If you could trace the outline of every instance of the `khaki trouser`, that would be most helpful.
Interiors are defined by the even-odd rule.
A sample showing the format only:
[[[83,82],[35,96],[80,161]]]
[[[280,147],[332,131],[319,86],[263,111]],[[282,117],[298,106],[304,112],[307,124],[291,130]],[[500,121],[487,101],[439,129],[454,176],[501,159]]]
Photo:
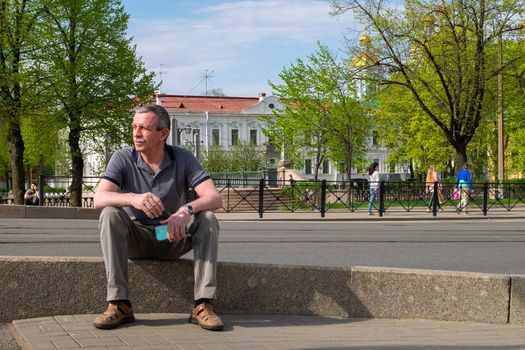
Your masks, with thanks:
[[[470,188],[466,187],[460,187],[460,202],[458,206],[458,209],[461,211],[467,212],[467,208],[469,203],[470,195],[471,191]]]
[[[107,281],[107,300],[130,300],[128,281],[128,258],[155,258],[168,260],[177,259],[192,249],[194,250],[194,296],[195,300],[203,298],[216,299],[216,291],[217,259],[219,224],[214,214],[210,211],[201,212],[196,214],[188,229],[189,237],[181,241],[170,242],[167,240],[158,242],[155,237],[154,226],[144,225],[130,219],[124,209],[113,207],[105,207],[101,213],[99,223],[100,236],[106,271]]]

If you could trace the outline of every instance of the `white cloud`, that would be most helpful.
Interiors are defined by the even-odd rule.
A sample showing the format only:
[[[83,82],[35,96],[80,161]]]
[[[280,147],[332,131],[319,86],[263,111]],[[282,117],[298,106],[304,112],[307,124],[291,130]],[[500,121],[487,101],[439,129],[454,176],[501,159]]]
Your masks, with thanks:
[[[218,82],[219,78],[224,80],[242,66],[257,66],[261,64],[261,55],[266,61],[271,60],[275,66],[274,76],[250,77],[246,79],[257,79],[263,87],[267,86],[267,80],[276,77],[282,67],[290,63],[286,60],[294,51],[299,52],[306,47],[313,47],[309,53],[315,51],[315,41],[342,40],[343,29],[354,26],[350,16],[333,17],[328,14],[330,8],[328,2],[311,0],[269,0],[265,1],[232,1],[200,8],[194,14],[187,14],[185,18],[175,17],[169,20],[145,21],[130,19],[130,35],[134,36],[138,54],[142,56],[148,68],[158,73],[160,65],[163,64],[164,93],[186,93],[200,80],[199,76],[206,68],[213,69],[217,74],[216,86],[224,89],[227,94],[233,94],[227,90],[238,91],[242,89],[227,86],[227,81]],[[253,88],[257,83],[252,81],[245,81],[243,89]],[[244,95],[254,95],[258,90],[246,91]],[[192,93],[202,92],[198,90]]]

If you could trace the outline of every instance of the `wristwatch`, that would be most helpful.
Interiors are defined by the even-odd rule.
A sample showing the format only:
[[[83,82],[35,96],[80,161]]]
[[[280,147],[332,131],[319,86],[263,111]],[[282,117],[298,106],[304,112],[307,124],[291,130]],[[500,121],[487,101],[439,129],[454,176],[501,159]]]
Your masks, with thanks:
[[[185,207],[191,216],[192,215],[194,214],[194,209],[192,205],[191,204],[187,204],[186,206],[185,204]]]

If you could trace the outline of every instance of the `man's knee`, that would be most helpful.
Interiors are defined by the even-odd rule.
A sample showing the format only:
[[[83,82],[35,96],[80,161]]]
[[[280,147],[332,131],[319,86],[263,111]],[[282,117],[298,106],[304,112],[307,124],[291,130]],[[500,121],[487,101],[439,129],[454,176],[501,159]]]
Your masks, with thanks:
[[[219,223],[214,213],[210,210],[206,210],[201,212],[196,215],[196,220],[200,221],[202,223],[213,226],[219,226]]]
[[[103,221],[110,220],[120,219],[123,212],[124,213],[125,213],[122,208],[115,207],[111,206],[109,206],[102,209],[99,220]]]
[[[208,234],[218,234],[219,228],[219,223],[214,213],[209,210],[208,210],[197,213],[194,218],[195,233],[204,232]]]
[[[127,215],[122,208],[113,207],[109,206],[102,209],[99,219],[99,226],[101,235],[106,234],[110,234],[112,235],[119,232],[124,232],[123,228],[128,226],[126,223]]]

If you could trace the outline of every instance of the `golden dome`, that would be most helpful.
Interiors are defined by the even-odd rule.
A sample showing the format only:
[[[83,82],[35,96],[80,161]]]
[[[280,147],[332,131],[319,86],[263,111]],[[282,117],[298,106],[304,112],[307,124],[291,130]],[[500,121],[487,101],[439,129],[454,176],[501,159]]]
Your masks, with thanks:
[[[371,43],[372,42],[372,38],[368,33],[366,30],[364,34],[363,34],[359,37],[359,41],[360,45],[367,45]]]
[[[370,52],[365,52],[363,51],[354,56],[349,63],[351,67],[358,68],[368,67],[373,66],[379,64],[379,60],[378,56]]]

